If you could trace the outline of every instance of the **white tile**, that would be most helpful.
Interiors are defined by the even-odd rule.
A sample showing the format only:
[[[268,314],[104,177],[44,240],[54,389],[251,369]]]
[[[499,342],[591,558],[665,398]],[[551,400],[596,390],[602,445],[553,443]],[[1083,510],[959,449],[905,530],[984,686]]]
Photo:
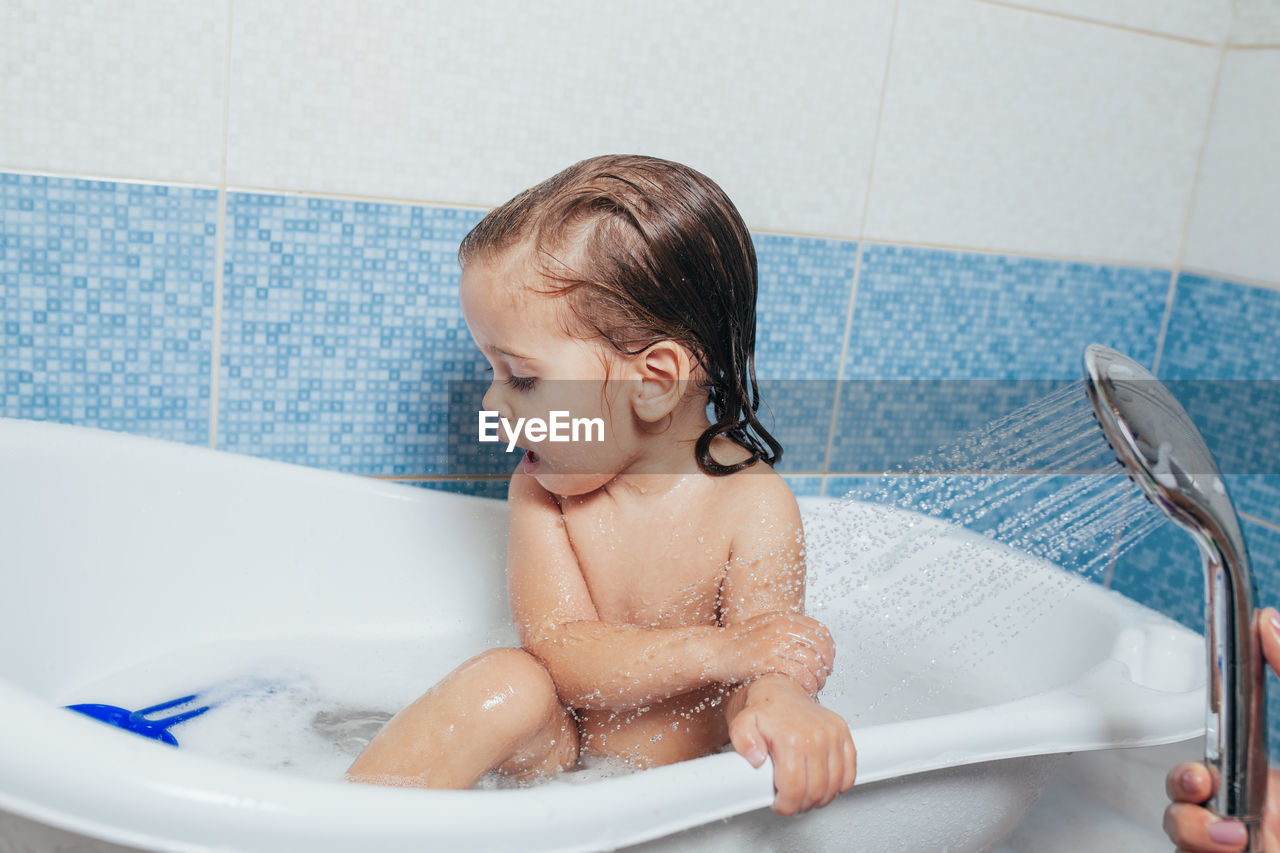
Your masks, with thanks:
[[[0,108],[4,127],[0,137],[0,167],[216,184],[220,180],[226,58],[227,0],[175,3],[170,0],[89,0],[57,3],[19,0],[5,4],[0,19]]]
[[[1170,265],[1176,259],[1210,102],[1219,49],[993,5],[945,0],[902,0],[895,34],[868,211],[867,238]]]
[[[1280,284],[1280,183],[1275,154],[1280,150],[1280,115],[1275,94],[1280,91],[1280,51],[1272,50],[1226,52],[1188,229],[1183,266]]]
[[[583,157],[612,152],[648,153],[688,162],[721,182],[753,228],[850,235],[860,226],[892,14],[893,0],[810,2],[783,9],[771,3],[595,3],[566,0],[534,4],[511,2],[345,3],[334,0],[263,0],[246,9],[237,4],[233,21],[229,183],[236,185],[493,205]]]
[[[1227,34],[1232,14],[1232,0],[1013,0],[1008,4],[1109,24],[1173,36],[1221,44]]]
[[[1235,0],[1235,12],[1232,22],[1229,41],[1233,45],[1256,46],[1280,46],[1280,0]]]

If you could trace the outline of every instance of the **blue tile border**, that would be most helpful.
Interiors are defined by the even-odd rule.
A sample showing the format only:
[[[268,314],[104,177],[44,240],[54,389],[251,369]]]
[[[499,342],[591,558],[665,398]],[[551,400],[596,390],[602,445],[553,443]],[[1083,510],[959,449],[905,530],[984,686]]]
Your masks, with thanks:
[[[79,424],[198,444],[209,440],[218,194],[213,190],[0,173],[0,402],[0,415]]]

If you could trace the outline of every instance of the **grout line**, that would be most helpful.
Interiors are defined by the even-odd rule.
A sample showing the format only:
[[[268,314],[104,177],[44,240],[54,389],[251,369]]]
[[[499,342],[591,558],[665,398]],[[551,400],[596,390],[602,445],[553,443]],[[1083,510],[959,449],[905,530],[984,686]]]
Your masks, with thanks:
[[[1101,20],[1055,11],[1031,7],[1013,2],[1002,2],[1002,0],[975,0],[987,5],[1085,24],[1123,32],[1173,41],[1198,46],[1221,47],[1223,43],[1167,33]],[[1223,41],[1227,38],[1228,31],[1224,34]]]
[[[823,479],[819,494],[825,496],[837,429],[840,405],[840,390],[844,376],[846,360],[848,355],[863,254],[866,241],[864,236],[858,240],[845,320],[844,330],[833,393],[827,445],[825,449],[823,465]],[[884,70],[875,126],[867,172],[867,185],[864,197],[859,233],[865,235],[874,179],[876,160],[892,61],[900,4],[895,0],[893,16],[887,41]]]
[[[851,281],[842,342],[837,369],[837,375],[832,394],[831,414],[828,427],[828,438],[825,450],[822,468],[823,482],[820,494],[825,496],[826,488],[826,478],[830,473],[835,434],[837,430],[840,405],[840,391],[844,377],[844,370],[851,336],[855,302],[864,244],[860,240],[856,250],[853,276]]]
[[[225,54],[221,159],[221,180],[219,188],[219,197],[214,279],[214,312],[210,386],[211,390],[210,411],[210,448],[217,449],[218,414],[220,391],[220,369],[225,262],[227,189],[226,184],[228,165],[230,106],[231,92],[231,64],[233,29],[233,0],[227,0],[227,31],[225,45]]]
[[[1172,316],[1180,274],[1199,187],[1207,146],[1211,132],[1224,63],[1225,49],[1220,48],[1215,75],[1204,123],[1203,133],[1197,154],[1195,167],[1182,221],[1181,235],[1171,271],[1171,279],[1160,329],[1158,335],[1152,370],[1153,375],[1159,376],[1159,368]]]
[[[1170,274],[1170,279],[1160,326],[1155,344],[1155,351],[1150,369],[1153,376],[1159,376],[1159,370],[1176,297],[1177,284],[1179,277],[1179,272],[1175,267]]]
[[[1238,512],[1239,516],[1243,519],[1274,531],[1280,532],[1280,523],[1266,520],[1246,512]]]
[[[205,182],[131,177],[100,172],[74,172],[28,167],[0,165],[0,172],[6,173],[71,180],[131,183],[150,186],[161,186],[188,189],[196,189],[217,190],[220,185],[215,182]]]
[[[864,236],[864,242],[906,247],[984,255],[993,255],[1055,261],[1088,265],[1111,266],[1145,269],[1169,269],[1169,264],[1160,262],[1118,259],[1094,256],[991,247],[984,247],[898,239],[875,236]]]
[[[275,195],[300,198],[315,198],[383,204],[432,207],[444,207],[467,210],[486,211],[492,210],[495,205],[484,205],[472,203],[454,202],[352,193],[337,191],[303,190],[245,185],[228,185],[229,191]]]
[[[1196,267],[1183,267],[1179,272],[1205,277],[1229,281],[1233,283],[1271,290],[1280,290],[1280,281],[1269,282],[1261,279],[1227,273],[1218,272]]]
[[[510,479],[510,475],[384,475],[370,474],[365,476],[376,480],[392,482],[461,482],[484,481],[502,482]]]
[[[222,309],[224,285],[224,264],[225,250],[226,194],[225,190],[219,190],[219,197],[217,231],[218,235],[215,254],[213,322],[211,348],[211,357],[209,446],[213,449],[217,449],[218,409],[222,327]]]
[[[896,32],[901,6],[900,0],[895,0],[894,10],[887,42],[882,84],[876,115],[875,132],[873,136],[867,172],[867,185],[864,197],[862,216],[859,226],[859,245],[865,242],[879,145],[879,138],[882,128],[892,63],[892,59],[896,38]]]

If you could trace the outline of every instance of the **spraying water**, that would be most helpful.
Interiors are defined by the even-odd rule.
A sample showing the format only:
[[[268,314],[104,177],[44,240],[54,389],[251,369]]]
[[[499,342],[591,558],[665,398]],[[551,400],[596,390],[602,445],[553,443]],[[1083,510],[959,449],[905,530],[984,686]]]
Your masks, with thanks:
[[[811,611],[856,640],[840,650],[838,672],[827,690],[850,690],[863,698],[867,721],[909,717],[933,702],[939,692],[964,694],[959,681],[986,658],[1046,615],[1084,581],[1106,582],[1117,558],[1164,523],[1166,518],[1140,495],[1104,441],[1081,383],[1077,381],[854,490],[806,520]],[[886,528],[875,508],[863,502],[893,506],[922,514],[906,527]],[[1056,564],[1062,571],[1030,573],[1026,555]],[[992,550],[991,541],[1010,547]]]

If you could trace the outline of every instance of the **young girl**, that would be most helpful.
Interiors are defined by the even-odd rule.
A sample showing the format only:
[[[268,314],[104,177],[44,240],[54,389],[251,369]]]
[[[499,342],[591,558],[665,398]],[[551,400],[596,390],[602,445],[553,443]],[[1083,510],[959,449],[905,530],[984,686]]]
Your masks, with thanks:
[[[509,600],[523,646],[492,650],[464,663],[388,723],[348,770],[352,781],[465,789],[493,770],[522,779],[571,768],[581,755],[611,756],[644,768],[713,753],[729,742],[755,767],[773,758],[776,812],[791,815],[827,803],[855,782],[855,750],[845,720],[814,701],[833,663],[833,641],[823,625],[803,615],[804,571],[802,526],[793,494],[772,468],[782,449],[759,422],[754,365],[756,262],[750,236],[736,209],[716,184],[691,168],[652,158],[614,155],[580,162],[491,212],[461,243],[461,304],[470,332],[494,371],[483,405],[511,423],[559,411],[604,421],[603,440],[555,443],[518,438],[526,450],[509,484]]]

